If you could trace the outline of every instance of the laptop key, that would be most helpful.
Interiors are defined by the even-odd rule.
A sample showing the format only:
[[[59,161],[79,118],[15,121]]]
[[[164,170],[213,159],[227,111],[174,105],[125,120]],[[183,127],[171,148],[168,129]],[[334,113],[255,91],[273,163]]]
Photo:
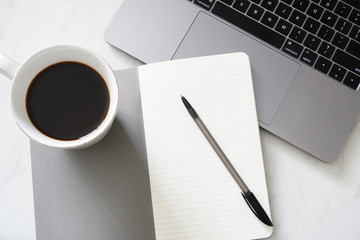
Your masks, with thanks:
[[[348,34],[348,32],[349,32],[352,25],[351,23],[341,18],[340,18],[335,26],[335,29],[339,31],[344,34]]]
[[[290,38],[298,42],[298,43],[302,43],[305,38],[306,34],[306,31],[303,30],[295,26],[292,30],[290,34]]]
[[[314,34],[316,34],[316,33],[320,27],[321,24],[317,21],[311,18],[307,18],[307,19],[304,25],[304,29]]]
[[[318,56],[317,54],[312,51],[308,49],[305,49],[303,53],[300,58],[301,61],[306,63],[307,64],[311,66],[315,63],[316,59]]]
[[[351,40],[347,48],[346,47],[346,52],[347,52],[359,58],[360,58],[360,44],[352,40]]]
[[[233,6],[236,9],[244,13],[245,13],[250,5],[250,1],[248,0],[236,0]]]
[[[338,0],[322,0],[320,4],[322,6],[330,10],[333,10],[335,8],[337,1]]]
[[[273,28],[279,17],[278,17],[275,15],[267,11],[266,12],[263,17],[261,21],[263,23],[268,26],[268,27]]]
[[[264,0],[261,4],[261,6],[265,8],[270,11],[274,11],[275,8],[278,3],[278,0]]]
[[[326,57],[327,58],[331,58],[331,57],[333,54],[335,50],[335,47],[326,42],[322,42],[319,48],[318,53]]]
[[[321,22],[329,26],[329,27],[333,27],[338,18],[336,15],[328,11],[325,11],[325,12],[322,17],[321,20]]]
[[[260,20],[261,17],[264,12],[264,9],[256,5],[252,4],[250,7],[250,8],[247,13],[247,15],[257,20]]]
[[[322,25],[317,35],[318,36],[326,41],[330,41],[332,38],[335,32],[333,29],[331,29],[328,27],[324,25]]]
[[[355,40],[359,41],[360,43],[360,28],[354,25],[349,35],[349,36]]]
[[[282,19],[280,19],[275,28],[275,30],[285,35],[286,37],[289,34],[290,30],[291,29],[293,25],[290,23]]]
[[[330,60],[323,58],[325,57],[320,56],[317,61],[314,67],[318,70],[326,74],[327,74],[331,66],[331,61],[328,61]]]
[[[360,10],[360,1],[356,0],[344,0],[342,1]]]
[[[306,18],[306,15],[296,10],[294,10],[290,17],[289,21],[301,27],[303,24]]]
[[[320,44],[321,40],[318,38],[310,34],[309,33],[305,40],[304,45],[309,48],[315,51],[316,51],[318,47]]]
[[[308,10],[307,9],[307,14],[316,19],[319,19],[322,14],[323,10],[324,9],[316,4],[312,3],[311,4]]]
[[[349,20],[354,23],[358,25],[360,25],[360,10],[353,9],[349,17]]]
[[[194,0],[194,3],[199,6],[207,10],[210,10],[213,5],[215,1],[216,0]]]
[[[282,49],[285,52],[296,58],[298,58],[300,55],[303,49],[303,47],[292,40],[290,40],[288,39],[285,43]]]
[[[340,82],[342,81],[347,71],[346,70],[346,69],[336,64],[334,64],[329,73],[330,76],[336,80]]]
[[[357,89],[358,89],[360,82],[360,77],[350,72],[349,71],[345,78],[343,83],[348,86],[356,90]]]
[[[341,50],[337,49],[335,52],[333,57],[332,60],[342,66],[360,75],[360,60]]]
[[[285,19],[287,19],[289,17],[292,10],[292,8],[285,4],[281,2],[280,3],[277,8],[275,12],[277,15]]]
[[[347,18],[351,10],[351,9],[352,8],[347,5],[341,2],[340,1],[335,10],[335,14],[336,13],[343,17],[343,18]]]
[[[303,12],[304,11],[305,11],[310,2],[307,0],[297,0],[293,3],[293,7],[294,7]]]
[[[261,24],[257,22],[243,14],[242,14],[228,6],[222,3],[217,1],[212,9],[212,13],[242,29],[275,47],[280,49],[283,44],[285,40],[285,37],[278,33],[277,33]]]
[[[332,45],[333,44],[338,47],[342,49],[344,49],[349,41],[349,38],[339,33],[336,33],[332,41]],[[360,48],[357,49],[360,51]]]

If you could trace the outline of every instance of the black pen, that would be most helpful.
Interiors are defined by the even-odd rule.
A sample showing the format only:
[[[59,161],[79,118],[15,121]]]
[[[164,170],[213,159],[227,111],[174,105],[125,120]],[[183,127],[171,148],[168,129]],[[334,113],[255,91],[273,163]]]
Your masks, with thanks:
[[[255,196],[250,190],[242,179],[237,172],[225,154],[215,140],[201,119],[198,115],[195,110],[185,98],[181,95],[181,100],[182,100],[189,113],[194,120],[198,127],[199,127],[203,134],[219,157],[234,179],[239,186],[242,192],[242,194],[246,202],[255,215],[265,224],[269,226],[274,226],[266,213],[258,201]]]

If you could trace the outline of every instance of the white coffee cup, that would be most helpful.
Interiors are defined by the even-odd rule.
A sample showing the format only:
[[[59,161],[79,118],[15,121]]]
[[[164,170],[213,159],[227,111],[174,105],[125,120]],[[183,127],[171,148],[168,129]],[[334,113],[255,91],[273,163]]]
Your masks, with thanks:
[[[116,78],[111,68],[103,59],[93,52],[80,47],[64,45],[60,45],[42,49],[34,54],[26,60],[23,64],[19,65],[7,57],[0,54],[0,72],[7,76],[8,78],[13,80],[11,88],[11,106],[14,119],[22,131],[29,137],[37,142],[47,146],[66,149],[79,148],[85,148],[97,142],[103,138],[110,129],[117,112],[119,103],[119,92]],[[72,61],[84,64],[94,69],[97,73],[101,75],[107,86],[109,94],[109,107],[105,118],[96,129],[84,136],[74,140],[61,140],[50,137],[43,133],[34,126],[27,112],[26,103],[27,92],[29,87],[36,75],[46,68],[57,63]]]

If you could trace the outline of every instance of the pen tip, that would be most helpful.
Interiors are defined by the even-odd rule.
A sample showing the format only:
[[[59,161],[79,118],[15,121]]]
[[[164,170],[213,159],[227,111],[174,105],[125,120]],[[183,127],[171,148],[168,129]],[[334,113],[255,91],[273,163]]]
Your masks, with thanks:
[[[261,221],[265,224],[272,227],[273,225],[270,219],[258,201],[255,196],[252,192],[248,191],[246,194],[242,193],[243,196],[245,200],[249,207],[258,218]]]

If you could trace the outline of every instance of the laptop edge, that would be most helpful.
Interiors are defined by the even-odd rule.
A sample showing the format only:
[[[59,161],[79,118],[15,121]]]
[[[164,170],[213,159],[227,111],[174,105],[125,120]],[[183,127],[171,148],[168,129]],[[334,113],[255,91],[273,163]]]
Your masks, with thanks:
[[[148,63],[180,58],[192,57],[238,51],[248,53],[251,61],[260,126],[321,160],[328,163],[336,160],[358,116],[360,109],[360,98],[358,92],[340,84],[301,62],[291,59],[284,53],[241,30],[235,29],[232,25],[205,12],[198,7],[184,0],[178,0],[169,2],[165,0],[133,0],[124,2],[115,16],[105,33],[105,40],[110,44],[124,51],[142,61]],[[278,103],[274,104],[270,114],[266,112],[269,108],[267,95],[278,96],[278,87],[270,89],[260,82],[269,82],[264,76],[263,64],[256,61],[261,58],[254,55],[255,50],[250,46],[249,39],[259,45],[254,46],[267,46],[271,53],[266,58],[270,63],[274,62],[273,57],[281,59],[291,68],[288,74],[281,77],[289,79]],[[270,70],[266,69],[266,75],[273,81],[277,81],[277,75],[279,68]],[[220,43],[227,39],[228,34],[238,35],[224,46]],[[264,92],[265,87],[268,93]]]

